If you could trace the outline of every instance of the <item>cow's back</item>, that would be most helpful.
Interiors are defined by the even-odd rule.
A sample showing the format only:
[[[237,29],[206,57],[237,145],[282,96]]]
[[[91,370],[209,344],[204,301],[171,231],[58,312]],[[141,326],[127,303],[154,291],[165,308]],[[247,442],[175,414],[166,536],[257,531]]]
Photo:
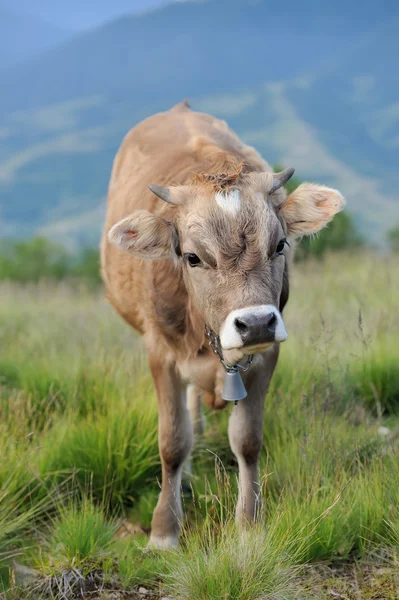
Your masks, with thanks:
[[[149,320],[148,309],[151,299],[154,261],[144,261],[122,252],[108,243],[107,232],[116,223],[139,208],[168,217],[168,212],[172,210],[149,191],[148,185],[154,183],[161,185],[182,185],[188,183],[193,172],[213,154],[218,151],[231,152],[252,165],[255,170],[270,170],[269,166],[254,149],[242,143],[225,122],[208,115],[191,111],[187,103],[183,102],[170,110],[150,117],[133,128],[124,139],[114,161],[108,193],[107,213],[101,247],[102,272],[109,300],[120,314],[141,333],[145,332]],[[174,277],[172,261],[164,261],[164,277]]]

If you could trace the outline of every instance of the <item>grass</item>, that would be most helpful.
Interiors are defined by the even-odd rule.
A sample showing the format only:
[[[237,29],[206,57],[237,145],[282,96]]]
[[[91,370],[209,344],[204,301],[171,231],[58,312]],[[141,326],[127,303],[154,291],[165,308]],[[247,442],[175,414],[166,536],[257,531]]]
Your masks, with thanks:
[[[101,292],[68,283],[25,285],[1,283],[0,332],[0,577],[9,597],[85,597],[94,589],[106,595],[130,593],[142,585],[156,598],[166,594],[171,598],[247,600],[309,598],[333,598],[328,589],[349,598],[354,577],[362,580],[357,598],[372,598],[373,581],[381,582],[382,598],[394,598],[396,558],[399,548],[399,476],[398,453],[399,371],[398,265],[393,257],[367,254],[330,256],[323,261],[294,266],[291,298],[285,315],[289,339],[282,347],[280,360],[266,403],[261,473],[264,490],[264,513],[260,526],[243,536],[233,527],[237,464],[227,444],[228,409],[219,415],[207,411],[207,432],[193,452],[192,490],[184,496],[186,520],[180,551],[164,554],[144,550],[159,487],[160,468],[157,445],[157,418],[156,401],[141,342],[104,302]],[[24,583],[20,568],[33,569],[38,582],[22,591],[15,589]]]
[[[283,599],[293,598],[295,593],[295,570],[292,566],[292,557],[290,540],[278,533],[276,537],[273,526],[267,533],[262,527],[251,532],[239,533],[231,522],[224,527],[219,536],[215,537],[212,531],[191,533],[185,546],[171,562],[164,584],[166,590],[172,597],[184,600],[204,600],[219,598],[229,600],[252,600]]]
[[[131,589],[137,587],[153,587],[161,576],[166,573],[168,566],[166,558],[161,554],[145,550],[135,541],[130,541],[126,544],[121,546],[117,549],[117,567],[120,583],[124,589]]]
[[[113,520],[107,520],[101,506],[97,507],[85,497],[81,503],[70,501],[68,505],[61,507],[58,515],[51,523],[49,538],[49,554],[52,560],[59,560],[62,565],[70,568],[79,567],[86,561],[101,558],[113,542],[117,527]]]
[[[43,471],[61,472],[59,477],[64,477],[72,468],[75,473],[75,479],[84,487],[90,484],[92,495],[98,500],[106,502],[110,507],[121,507],[135,502],[146,485],[156,478],[159,470],[159,461],[157,447],[156,417],[154,413],[154,404],[149,409],[144,400],[135,404],[129,403],[122,412],[120,405],[117,410],[111,405],[104,415],[90,416],[77,423],[69,420],[59,426],[55,426],[49,437],[44,453],[44,459],[41,467]]]

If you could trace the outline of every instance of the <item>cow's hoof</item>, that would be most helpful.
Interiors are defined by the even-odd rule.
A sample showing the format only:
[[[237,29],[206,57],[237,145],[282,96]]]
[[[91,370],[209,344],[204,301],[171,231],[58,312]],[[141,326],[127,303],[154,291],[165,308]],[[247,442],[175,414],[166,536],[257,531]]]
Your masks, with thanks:
[[[167,550],[172,550],[178,547],[178,536],[161,536],[151,535],[148,544],[148,548],[152,549]]]

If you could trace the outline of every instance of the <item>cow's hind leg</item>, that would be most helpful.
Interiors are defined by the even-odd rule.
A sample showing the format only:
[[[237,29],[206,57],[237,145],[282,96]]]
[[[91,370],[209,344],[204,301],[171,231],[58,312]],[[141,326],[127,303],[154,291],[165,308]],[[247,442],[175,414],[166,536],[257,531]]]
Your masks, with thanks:
[[[193,429],[195,438],[199,438],[204,434],[205,428],[205,419],[203,414],[202,397],[202,392],[197,386],[193,384],[189,384],[187,387],[187,405],[190,415],[193,426]]]
[[[181,500],[181,483],[183,464],[190,452],[193,440],[192,425],[186,403],[186,395],[179,376],[174,365],[164,362],[150,355],[150,366],[157,392],[159,409],[159,447],[162,465],[162,487],[158,502],[153,515],[150,542],[151,546],[164,549],[176,547],[183,516]]]
[[[239,467],[239,492],[236,510],[236,521],[240,524],[255,521],[259,513],[261,505],[261,490],[259,482],[259,457],[262,445],[263,435],[263,420],[265,396],[278,358],[278,348],[272,348],[267,354],[263,368],[258,367],[251,373],[247,383],[247,398],[238,402],[233,408],[229,423],[229,439],[231,447],[237,459]]]
[[[192,424],[195,441],[199,440],[203,436],[205,429],[205,419],[203,414],[202,399],[202,392],[195,384],[188,384],[185,391],[187,406]],[[192,494],[191,480],[192,472],[192,459],[190,455],[184,463],[183,472],[183,477],[182,490],[184,494]]]

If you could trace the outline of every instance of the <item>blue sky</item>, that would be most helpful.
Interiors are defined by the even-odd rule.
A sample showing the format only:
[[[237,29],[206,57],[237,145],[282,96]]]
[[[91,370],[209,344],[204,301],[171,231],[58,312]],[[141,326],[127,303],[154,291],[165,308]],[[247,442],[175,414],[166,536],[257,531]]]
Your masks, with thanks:
[[[168,0],[47,0],[0,0],[0,7],[21,14],[27,14],[34,15],[67,30],[79,30],[93,27],[122,14],[149,9],[161,4],[165,4]]]

